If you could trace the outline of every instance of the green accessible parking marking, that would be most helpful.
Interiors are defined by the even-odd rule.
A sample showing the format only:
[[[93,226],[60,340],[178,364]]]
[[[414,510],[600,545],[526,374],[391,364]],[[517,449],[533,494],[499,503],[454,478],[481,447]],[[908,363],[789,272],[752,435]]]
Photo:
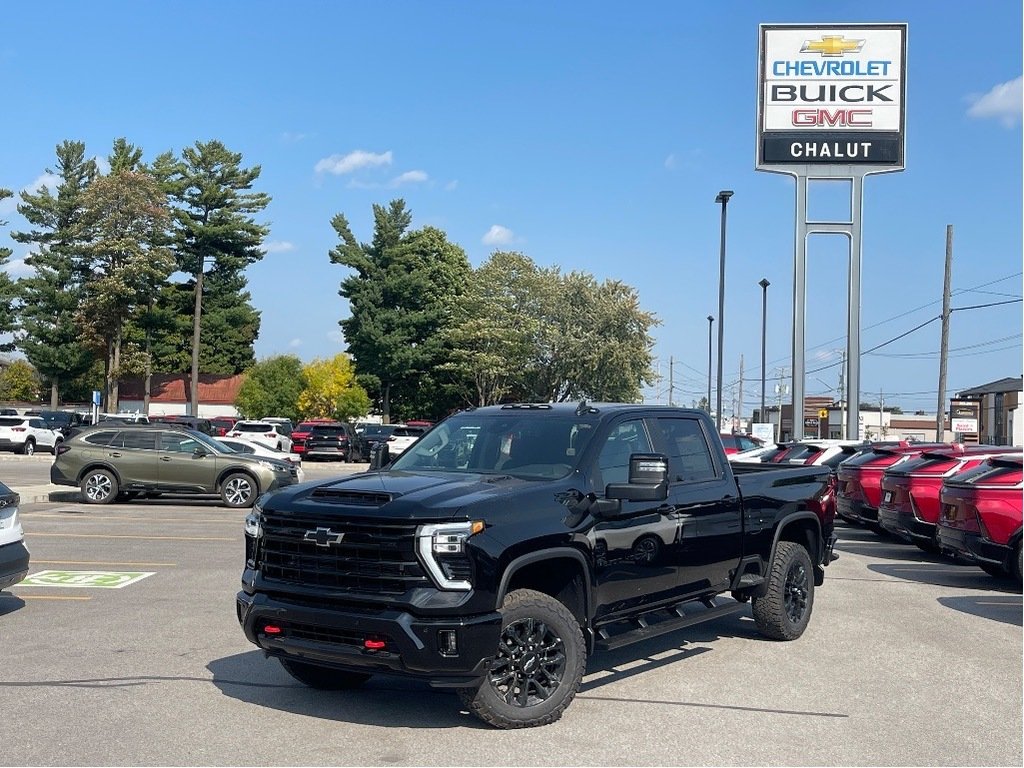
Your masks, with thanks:
[[[156,572],[129,572],[83,571],[45,570],[30,575],[17,586],[118,589],[140,581]]]

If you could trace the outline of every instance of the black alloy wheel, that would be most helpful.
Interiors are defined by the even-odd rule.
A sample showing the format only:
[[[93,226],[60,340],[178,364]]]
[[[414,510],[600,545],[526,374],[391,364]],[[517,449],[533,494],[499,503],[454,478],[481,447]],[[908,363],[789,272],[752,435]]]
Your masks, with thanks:
[[[534,706],[548,700],[565,675],[566,663],[564,642],[550,626],[533,618],[527,618],[509,624],[503,631],[499,643],[498,653],[488,676],[488,683],[507,704],[522,707]]]
[[[794,561],[791,565],[786,577],[784,600],[786,612],[789,618],[794,624],[798,624],[802,619],[808,608],[809,576],[807,569],[802,562]]]

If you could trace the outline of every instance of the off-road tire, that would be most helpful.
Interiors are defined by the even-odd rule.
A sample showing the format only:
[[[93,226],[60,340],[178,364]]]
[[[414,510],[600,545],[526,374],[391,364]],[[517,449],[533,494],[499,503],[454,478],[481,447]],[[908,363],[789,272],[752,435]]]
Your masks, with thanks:
[[[759,631],[770,639],[785,640],[794,640],[800,637],[808,624],[813,608],[814,586],[813,566],[809,555],[804,547],[794,542],[779,541],[769,571],[766,595],[754,599],[752,603],[752,613]]]
[[[244,472],[231,472],[221,483],[220,493],[223,503],[227,506],[233,508],[246,508],[252,506],[259,494],[257,482],[253,477]]]
[[[295,680],[315,689],[322,690],[341,690],[355,688],[366,682],[372,676],[368,674],[346,671],[279,657],[278,659],[282,666]]]
[[[551,596],[530,589],[519,589],[508,594],[500,611],[502,615],[502,632],[498,651],[485,680],[478,688],[460,690],[459,695],[465,707],[478,718],[497,728],[508,729],[542,726],[557,721],[575,696],[585,671],[586,649],[582,631],[577,620],[566,606]],[[538,688],[536,674],[542,674],[547,683],[553,680],[548,670],[554,671],[554,688],[548,692]],[[521,697],[526,700],[524,704],[510,703],[507,699]],[[509,689],[504,696],[498,688],[506,683]],[[518,683],[527,677],[525,688]]]
[[[24,455],[30,456],[35,454],[35,442],[33,438],[27,438],[20,451]]]
[[[97,468],[89,471],[83,475],[80,486],[83,499],[86,503],[97,504],[110,504],[118,498],[119,492],[119,485],[117,479],[112,472],[104,469]]]

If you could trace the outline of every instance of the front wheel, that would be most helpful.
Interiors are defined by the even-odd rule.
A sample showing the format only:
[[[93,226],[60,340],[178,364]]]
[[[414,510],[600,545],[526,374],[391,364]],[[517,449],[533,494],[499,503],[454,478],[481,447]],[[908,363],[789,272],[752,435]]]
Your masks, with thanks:
[[[282,667],[296,680],[310,687],[321,690],[340,690],[354,688],[364,683],[370,678],[369,674],[350,672],[293,660],[285,658],[279,658]]]
[[[799,638],[807,627],[812,612],[814,593],[813,566],[806,549],[796,542],[780,541],[777,546],[768,577],[767,591],[763,597],[754,598],[752,605],[752,613],[759,631],[769,638],[780,640],[793,640]]]
[[[252,506],[257,495],[257,487],[253,478],[243,472],[236,472],[227,476],[224,480],[221,487],[221,498],[225,505],[234,508],[243,508]]]
[[[533,590],[521,589],[507,595],[502,608],[502,629],[495,658],[483,683],[476,689],[461,689],[459,694],[465,706],[476,716],[497,728],[508,729],[545,725],[557,721],[577,692],[585,670],[586,654],[584,639],[579,623],[567,607],[553,597]]]

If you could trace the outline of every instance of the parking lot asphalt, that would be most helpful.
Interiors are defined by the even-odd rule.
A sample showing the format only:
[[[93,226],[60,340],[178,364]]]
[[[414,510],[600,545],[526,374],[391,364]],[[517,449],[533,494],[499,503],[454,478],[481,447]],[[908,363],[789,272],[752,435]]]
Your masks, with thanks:
[[[798,642],[780,643],[759,638],[749,611],[590,659],[582,690],[559,723],[525,731],[493,731],[462,710],[455,694],[380,676],[358,691],[326,693],[302,687],[245,640],[235,619],[234,600],[242,567],[244,511],[226,509],[213,500],[162,499],[94,507],[69,500],[22,503],[32,574],[54,570],[48,586],[22,584],[0,594],[0,709],[4,730],[2,765],[922,765],[1021,765],[1022,613],[1020,592],[974,568],[946,563],[860,528],[840,526],[839,560],[832,564],[816,596],[810,628]],[[359,465],[307,464],[310,475],[326,477],[357,470]],[[149,574],[116,589],[117,577],[76,576],[68,571]],[[31,481],[30,462],[49,472],[42,457],[23,461],[16,475]],[[0,462],[0,479],[16,488],[7,462]]]

